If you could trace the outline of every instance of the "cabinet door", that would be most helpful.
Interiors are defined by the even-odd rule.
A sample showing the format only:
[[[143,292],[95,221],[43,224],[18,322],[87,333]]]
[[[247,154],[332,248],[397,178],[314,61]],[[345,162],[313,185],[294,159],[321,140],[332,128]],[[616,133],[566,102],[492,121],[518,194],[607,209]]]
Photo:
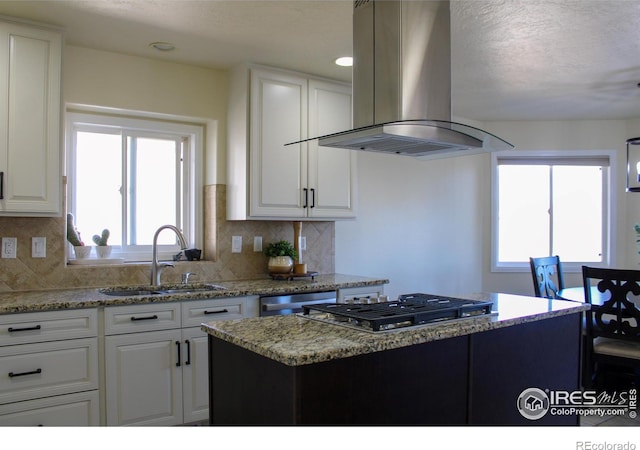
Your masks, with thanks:
[[[185,423],[207,420],[209,416],[208,377],[208,361],[207,344],[208,346],[207,334],[200,329],[200,327],[183,329],[183,350],[185,354],[183,358],[183,414]]]
[[[181,351],[181,330],[168,330],[143,333],[125,334],[105,337],[105,390],[107,425],[157,425],[162,426],[182,424],[182,369],[183,359],[179,355]]]
[[[307,144],[297,144],[284,147],[286,143],[298,141],[307,137],[307,79],[286,73],[274,72],[255,69],[251,71],[250,146],[250,217],[304,217],[306,213],[304,206],[305,194],[302,188],[306,188]]]
[[[60,34],[52,31],[7,23],[0,23],[0,169],[2,173],[2,198],[0,202],[0,213],[10,215],[59,215],[61,210],[60,141],[60,80],[62,40]]]
[[[318,146],[318,140],[309,141],[308,172],[308,186],[310,194],[310,202],[308,210],[309,217],[322,218],[351,218],[356,216],[356,152],[350,150]],[[348,86],[312,80],[309,83],[309,133],[312,137],[325,135],[351,129],[352,115],[351,88]]]

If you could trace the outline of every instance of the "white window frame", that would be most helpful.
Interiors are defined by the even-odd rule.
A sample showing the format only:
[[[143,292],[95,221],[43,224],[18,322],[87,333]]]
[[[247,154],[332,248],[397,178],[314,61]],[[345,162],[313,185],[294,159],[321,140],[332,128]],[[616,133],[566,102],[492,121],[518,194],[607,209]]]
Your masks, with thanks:
[[[141,137],[150,132],[156,135],[163,134],[168,137],[187,137],[189,145],[185,149],[183,156],[182,207],[183,209],[181,229],[190,248],[202,248],[202,227],[203,213],[202,208],[204,137],[204,124],[200,123],[196,119],[176,116],[146,114],[134,111],[106,111],[100,108],[92,108],[87,110],[79,109],[69,109],[66,113],[66,164],[67,186],[67,211],[75,214],[75,131],[79,129],[90,131],[108,132],[109,129],[116,130],[126,129]],[[152,245],[141,245],[125,251],[116,246],[112,251],[111,258],[124,258],[126,262],[151,262]],[[180,251],[180,245],[158,245],[158,259],[169,260]]]
[[[613,150],[579,150],[515,151],[511,150],[491,153],[491,272],[530,272],[530,266],[529,261],[517,262],[498,262],[499,227],[498,220],[498,200],[499,196],[498,173],[499,162],[506,159],[510,160],[535,161],[539,164],[547,160],[550,165],[555,161],[576,159],[576,161],[592,159],[608,159],[610,169],[604,174],[603,191],[604,203],[603,216],[603,255],[601,263],[588,262],[593,266],[609,267],[616,259],[616,242],[615,223],[617,199],[616,186],[618,186],[617,175],[617,152]],[[581,271],[582,262],[563,262],[563,271],[577,273]],[[534,256],[547,256],[545,255],[530,255]]]

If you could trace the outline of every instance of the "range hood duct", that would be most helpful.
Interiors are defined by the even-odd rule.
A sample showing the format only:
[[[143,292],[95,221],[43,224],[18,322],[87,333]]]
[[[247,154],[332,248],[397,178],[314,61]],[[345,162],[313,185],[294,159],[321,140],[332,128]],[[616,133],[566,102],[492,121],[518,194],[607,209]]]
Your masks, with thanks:
[[[432,159],[512,149],[513,145],[484,130],[451,121],[451,58],[450,7],[448,1],[421,1],[355,0],[353,16],[353,125],[355,129],[301,141],[319,140],[318,146],[333,147],[404,155],[424,159]]]

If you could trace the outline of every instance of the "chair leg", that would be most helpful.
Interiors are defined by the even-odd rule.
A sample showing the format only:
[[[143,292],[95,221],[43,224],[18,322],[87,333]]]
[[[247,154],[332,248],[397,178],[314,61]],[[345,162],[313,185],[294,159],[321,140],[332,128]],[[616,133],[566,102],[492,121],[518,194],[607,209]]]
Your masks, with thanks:
[[[640,384],[640,370],[635,368],[610,364],[598,363],[595,368],[594,375],[594,386],[597,391],[616,391],[627,390],[633,387],[638,387]]]
[[[583,389],[588,390],[593,390],[595,387],[596,370],[595,363],[591,358],[590,349],[586,342],[586,336],[583,340],[582,363],[582,383]]]

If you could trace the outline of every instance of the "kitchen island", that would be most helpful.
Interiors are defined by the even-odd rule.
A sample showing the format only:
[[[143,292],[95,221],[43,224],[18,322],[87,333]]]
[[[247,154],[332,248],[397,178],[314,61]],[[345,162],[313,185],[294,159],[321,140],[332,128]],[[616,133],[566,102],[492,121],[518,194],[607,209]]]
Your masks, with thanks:
[[[209,372],[210,420],[211,425],[338,425],[342,424],[363,425],[578,425],[577,415],[547,415],[535,420],[529,419],[519,412],[517,404],[522,393],[531,388],[554,391],[579,391],[582,312],[589,308],[587,304],[504,294],[477,294],[467,298],[494,302],[492,315],[379,332],[357,330],[296,315],[255,318],[203,324],[202,328],[209,336]]]

